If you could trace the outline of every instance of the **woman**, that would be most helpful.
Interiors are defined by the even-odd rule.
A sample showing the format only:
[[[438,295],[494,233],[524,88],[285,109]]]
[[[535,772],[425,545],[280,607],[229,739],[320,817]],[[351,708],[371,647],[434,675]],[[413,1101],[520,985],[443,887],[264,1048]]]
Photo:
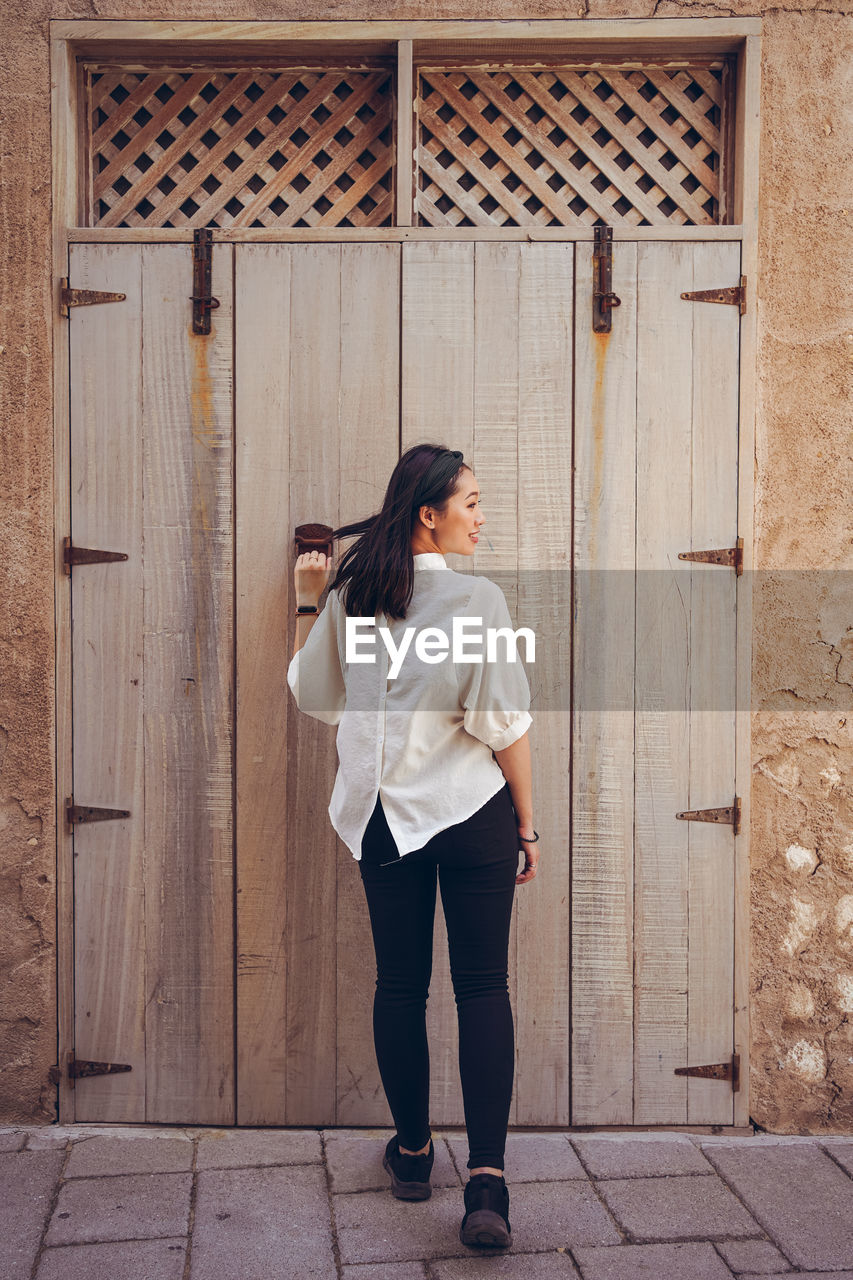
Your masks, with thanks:
[[[488,579],[449,570],[446,553],[473,556],[483,519],[476,479],[458,451],[423,443],[405,452],[394,469],[379,514],[334,530],[333,538],[360,535],[343,556],[322,613],[316,611],[331,570],[331,558],[315,551],[298,556],[294,572],[298,617],[294,654],[286,677],[300,709],[338,727],[339,767],[329,807],[331,823],[357,859],[370,917],[377,967],[373,1028],[378,1067],[397,1132],[387,1145],[383,1162],[398,1199],[427,1199],[434,1153],[429,1127],[429,1059],[425,1017],[431,969],[436,882],[440,883],[459,1026],[459,1061],[469,1152],[460,1240],[469,1246],[511,1245],[504,1153],[514,1071],[514,1030],[508,990],[508,939],[515,886],[535,877],[538,862],[531,796],[529,689],[523,666],[498,639],[492,651],[481,642],[490,627],[513,628],[502,590]],[[449,656],[449,637],[457,626],[465,642]],[[525,869],[518,874],[518,851],[525,853]]]

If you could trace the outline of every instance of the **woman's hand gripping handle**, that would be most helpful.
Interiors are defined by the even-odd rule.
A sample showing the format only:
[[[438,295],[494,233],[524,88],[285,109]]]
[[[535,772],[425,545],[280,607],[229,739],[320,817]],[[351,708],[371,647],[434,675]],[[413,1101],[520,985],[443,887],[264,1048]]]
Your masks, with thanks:
[[[327,556],[321,552],[315,550],[300,554],[295,562],[294,573],[294,584],[297,605],[317,605],[330,576],[332,564],[331,556]]]

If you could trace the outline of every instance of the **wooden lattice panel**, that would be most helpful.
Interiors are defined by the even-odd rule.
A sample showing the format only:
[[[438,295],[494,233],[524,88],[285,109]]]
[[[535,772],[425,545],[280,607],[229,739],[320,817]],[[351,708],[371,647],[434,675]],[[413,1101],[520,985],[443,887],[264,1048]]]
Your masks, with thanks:
[[[725,66],[684,70],[587,68],[536,70],[420,70],[418,100],[416,209],[419,226],[619,225],[705,225],[720,222]]]
[[[187,71],[138,72],[121,69],[89,71],[91,187],[89,224],[108,227],[378,227],[391,225],[393,209],[393,105],[391,73],[387,70]]]

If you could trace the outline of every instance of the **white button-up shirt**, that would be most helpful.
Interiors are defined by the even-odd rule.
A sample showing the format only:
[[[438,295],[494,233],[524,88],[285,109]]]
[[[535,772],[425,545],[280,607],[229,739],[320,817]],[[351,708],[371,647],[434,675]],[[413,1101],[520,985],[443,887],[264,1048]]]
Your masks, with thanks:
[[[304,644],[288,665],[287,680],[300,710],[326,723],[338,725],[337,746],[339,765],[328,810],[332,826],[357,860],[361,858],[361,843],[378,795],[400,856],[421,847],[436,833],[471,816],[502,788],[506,780],[492,752],[509,746],[531,727],[530,691],[522,660],[526,644],[521,637],[515,662],[510,659],[514,648],[498,636],[492,661],[487,661],[487,628],[513,628],[504,594],[494,582],[450,569],[441,553],[415,554],[413,594],[405,619],[389,619],[381,612],[358,623],[358,636],[347,657],[346,613],[338,592],[332,589]],[[464,656],[480,654],[483,661],[454,661],[452,649],[439,661],[440,636],[416,650],[417,633],[423,628],[439,628],[453,645],[454,619],[464,620]],[[406,628],[415,628],[402,660],[392,658],[378,628],[387,627],[395,652],[401,654]]]

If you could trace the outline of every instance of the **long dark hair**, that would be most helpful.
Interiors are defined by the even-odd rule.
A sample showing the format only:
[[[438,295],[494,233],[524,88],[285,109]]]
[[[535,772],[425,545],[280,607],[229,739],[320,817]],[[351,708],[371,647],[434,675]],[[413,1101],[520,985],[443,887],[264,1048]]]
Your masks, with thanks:
[[[411,541],[421,506],[428,505],[443,513],[456,488],[460,473],[466,465],[461,452],[441,445],[423,443],[414,446],[401,456],[389,480],[381,510],[368,518],[341,526],[332,533],[333,539],[361,534],[343,555],[329,588],[340,591],[346,585],[343,597],[346,615],[370,617],[381,611],[390,619],[404,618],[413,593],[414,567]]]

